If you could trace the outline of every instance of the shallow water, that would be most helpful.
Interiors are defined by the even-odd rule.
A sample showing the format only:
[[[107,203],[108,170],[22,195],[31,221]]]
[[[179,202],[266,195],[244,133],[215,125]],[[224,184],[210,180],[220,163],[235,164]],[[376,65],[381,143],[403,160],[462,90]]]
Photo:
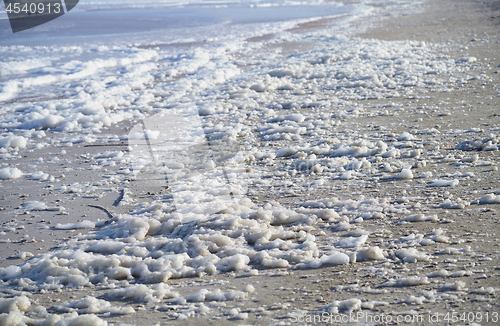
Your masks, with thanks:
[[[292,5],[288,3],[276,2],[269,6],[253,3],[228,2],[223,5],[205,3],[184,5],[180,3],[168,2],[168,6],[155,7],[152,5],[129,8],[125,6],[116,6],[82,2],[76,9],[58,19],[43,25],[20,33],[12,34],[5,19],[0,21],[0,49],[2,59],[0,65],[0,100],[11,101],[17,96],[21,98],[30,98],[47,94],[51,97],[64,95],[58,86],[67,86],[57,83],[62,79],[77,82],[102,73],[116,76],[116,72],[106,70],[107,66],[113,69],[123,65],[118,60],[129,59],[149,62],[151,56],[161,56],[156,60],[188,60],[184,48],[175,50],[175,46],[184,44],[209,46],[212,52],[222,44],[237,44],[252,36],[279,32],[301,20],[327,16],[337,16],[347,13],[355,13],[360,11],[352,6],[340,6],[334,3],[311,5]],[[165,49],[150,51],[142,60],[143,51],[130,50],[130,46],[149,47],[154,44],[163,45],[174,45]],[[50,82],[51,88],[43,87]],[[54,78],[42,78],[50,75]],[[193,57],[194,66],[197,60]]]
[[[152,4],[130,8],[125,5],[111,6],[107,3],[101,6],[88,4],[82,1],[75,10],[56,20],[44,25],[14,35],[7,27],[8,23],[5,19],[1,20],[0,31],[1,40],[0,45],[41,45],[45,46],[62,45],[80,45],[87,43],[98,44],[104,42],[121,43],[140,39],[141,42],[157,42],[163,35],[175,32],[177,38],[202,37],[220,37],[221,27],[230,24],[241,24],[268,23],[337,15],[347,12],[352,12],[353,8],[349,6],[339,6],[335,4],[295,5],[279,2],[256,6],[254,2],[228,2],[223,5],[209,4],[192,4],[172,3],[167,6],[156,6]]]

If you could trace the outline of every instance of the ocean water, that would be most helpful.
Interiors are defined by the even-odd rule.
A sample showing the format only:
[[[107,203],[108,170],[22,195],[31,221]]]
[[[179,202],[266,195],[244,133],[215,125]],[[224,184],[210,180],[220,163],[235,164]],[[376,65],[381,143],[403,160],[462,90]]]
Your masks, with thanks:
[[[147,41],[157,41],[162,40],[174,31],[183,33],[179,37],[200,34],[200,27],[204,27],[204,33],[197,37],[217,37],[221,35],[215,31],[221,29],[215,27],[230,24],[244,24],[286,21],[341,14],[352,9],[334,4],[310,3],[245,1],[241,2],[181,2],[150,2],[146,5],[140,4],[113,2],[99,3],[80,1],[71,16],[62,17],[58,20],[20,34],[13,34],[6,28],[2,28],[2,41],[3,45],[12,44],[22,44],[28,42],[32,45],[54,45],[62,41],[66,46],[85,42],[86,38],[92,37],[91,42],[130,42],[134,40]],[[2,21],[2,27],[7,26],[8,22]],[[6,19],[5,11],[4,16],[2,20]]]
[[[132,3],[111,2],[101,3],[81,1],[74,11],[49,23],[14,35],[10,30],[5,16],[0,21],[0,45],[2,49],[2,59],[0,69],[0,100],[11,100],[17,96],[32,97],[43,92],[62,97],[62,90],[52,82],[59,78],[77,81],[82,79],[70,77],[75,74],[87,78],[95,73],[95,66],[98,62],[107,66],[111,65],[112,69],[103,69],[106,73],[116,68],[117,60],[126,59],[141,60],[137,58],[146,55],[144,60],[150,62],[151,56],[155,56],[155,61],[163,61],[156,56],[172,57],[182,55],[183,49],[175,50],[175,44],[206,44],[204,51],[212,51],[222,44],[231,44],[235,45],[249,37],[272,33],[280,32],[299,21],[346,14],[358,14],[364,10],[332,3],[310,3],[306,4],[291,2],[188,2],[152,2],[147,5],[136,5]],[[164,45],[160,50],[137,50],[136,47],[150,47],[155,44]],[[49,89],[43,88],[47,83],[51,84]]]

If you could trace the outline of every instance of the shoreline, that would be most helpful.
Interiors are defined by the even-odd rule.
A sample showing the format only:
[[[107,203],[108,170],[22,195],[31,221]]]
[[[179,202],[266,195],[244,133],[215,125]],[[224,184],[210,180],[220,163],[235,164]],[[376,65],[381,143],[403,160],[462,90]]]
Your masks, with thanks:
[[[429,187],[425,180],[416,178],[403,183],[398,178],[363,181],[346,187],[343,180],[336,181],[334,190],[282,196],[262,193],[258,203],[273,200],[295,208],[307,199],[327,197],[338,192],[360,202],[366,197],[379,199],[390,198],[396,204],[423,203],[425,216],[437,216],[437,220],[398,224],[399,215],[387,212],[389,222],[375,218],[362,221],[363,228],[370,233],[370,242],[381,247],[388,243],[396,248],[399,242],[390,240],[419,234],[435,243],[430,251],[435,257],[409,264],[397,263],[396,256],[385,262],[374,261],[313,269],[259,269],[258,275],[237,271],[196,278],[169,279],[168,286],[185,296],[197,293],[201,290],[242,291],[241,299],[200,303],[193,301],[194,309],[185,309],[186,303],[179,302],[176,308],[160,305],[111,300],[115,304],[134,308],[136,313],[132,315],[103,317],[109,322],[143,325],[191,324],[197,322],[206,325],[260,324],[293,323],[297,317],[335,311],[335,301],[358,299],[363,300],[344,302],[347,308],[339,313],[363,307],[363,312],[395,316],[412,314],[425,317],[419,324],[426,325],[433,314],[453,311],[496,311],[500,307],[496,301],[498,270],[500,263],[496,244],[500,205],[469,205],[459,210],[441,205],[446,198],[453,202],[458,198],[469,203],[500,188],[498,171],[492,169],[500,163],[499,151],[462,152],[456,149],[457,144],[470,139],[483,139],[500,130],[499,105],[500,101],[499,68],[500,39],[496,27],[498,23],[498,10],[494,13],[481,9],[473,10],[476,1],[459,2],[444,0],[435,3],[428,2],[424,13],[383,21],[358,37],[385,41],[446,42],[442,47],[443,55],[457,60],[474,57],[476,61],[464,64],[462,74],[477,76],[464,82],[458,81],[444,91],[434,90],[432,85],[427,86],[427,92],[393,98],[352,100],[354,104],[365,109],[362,114],[345,118],[336,129],[357,135],[381,133],[390,143],[407,130],[414,131],[426,150],[432,151],[428,165],[413,171],[454,175],[460,171],[453,163],[478,153],[479,162],[493,162],[489,165],[466,166],[465,170],[477,175],[476,179],[464,177],[459,188]],[[68,289],[58,293],[32,294],[32,300],[42,306],[49,307],[88,295],[104,299],[109,288],[97,287],[90,290]],[[315,234],[320,247],[329,245],[338,233],[331,233],[332,226],[319,226]],[[85,164],[82,149],[75,146],[65,154],[80,157],[77,164]],[[450,271],[445,276],[433,278],[425,276],[444,269]],[[409,283],[394,287],[382,285],[395,279]],[[109,197],[101,199],[110,205],[117,194],[110,190]],[[79,206],[96,198],[80,198]],[[492,288],[493,293],[476,292],[481,288]],[[457,130],[467,131],[475,128],[483,130],[466,133],[453,132]],[[3,261],[1,267],[18,262],[13,260]],[[249,284],[255,287],[253,291],[243,289]],[[423,130],[438,130],[427,134],[418,132]],[[187,319],[176,319],[185,311]],[[496,18],[491,21],[484,19],[493,14]],[[69,236],[81,231],[66,231]],[[459,273],[465,270],[472,271],[470,275]],[[386,109],[387,115],[376,115]],[[345,240],[347,233],[338,237]],[[87,215],[106,214],[92,212]],[[451,283],[449,291],[444,287]]]

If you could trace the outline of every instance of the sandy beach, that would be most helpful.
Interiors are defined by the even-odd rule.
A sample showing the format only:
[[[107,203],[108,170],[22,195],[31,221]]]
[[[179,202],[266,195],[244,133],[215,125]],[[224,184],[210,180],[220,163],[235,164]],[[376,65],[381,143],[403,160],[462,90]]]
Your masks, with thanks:
[[[464,1],[440,0],[423,3],[419,13],[405,13],[396,17],[367,17],[371,23],[353,20],[354,36],[336,38],[328,28],[345,16],[314,20],[288,27],[286,31],[248,37],[245,43],[255,47],[231,57],[232,68],[223,71],[227,79],[205,88],[196,99],[196,114],[151,115],[145,111],[96,131],[91,130],[61,138],[57,131],[45,130],[45,136],[32,135],[24,148],[2,152],[6,168],[18,168],[25,176],[0,180],[0,220],[2,224],[0,267],[0,325],[91,325],[313,325],[317,324],[396,325],[497,325],[500,321],[499,284],[500,176],[500,5],[498,1]],[[145,154],[161,157],[164,128],[157,127],[181,116],[194,131],[188,137],[206,137],[211,156],[200,173],[178,176],[177,172],[200,163],[189,161],[168,170],[164,164],[143,163]],[[178,69],[146,81],[158,100],[150,107],[189,108],[190,88],[206,86],[201,82],[181,82],[194,73]],[[176,178],[194,183],[185,187],[212,193],[192,207]],[[47,99],[15,98],[15,105],[51,101]],[[141,51],[169,47],[164,44],[142,45]],[[170,100],[180,88],[182,92],[175,107]],[[198,147],[190,147],[178,156],[197,153]],[[190,42],[185,48],[203,47],[207,43]],[[223,49],[214,58],[223,57],[231,50]],[[134,175],[134,163],[144,169]],[[151,136],[134,138],[137,131]],[[226,170],[216,170],[225,163]]]

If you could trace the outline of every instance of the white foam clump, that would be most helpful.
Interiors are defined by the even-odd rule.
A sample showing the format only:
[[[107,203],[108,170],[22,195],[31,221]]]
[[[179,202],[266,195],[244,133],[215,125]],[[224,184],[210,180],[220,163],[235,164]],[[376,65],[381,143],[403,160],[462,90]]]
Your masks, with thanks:
[[[463,281],[456,281],[458,282],[446,284],[440,287],[439,286],[439,291],[443,292],[448,291],[459,291],[466,290],[466,283]]]
[[[267,122],[273,123],[278,122],[282,122],[287,120],[289,121],[293,121],[299,123],[303,122],[305,119],[304,115],[303,115],[299,113],[294,113],[296,114],[290,114],[285,116],[281,115],[277,117],[271,119]]]
[[[14,311],[25,311],[29,308],[31,304],[29,299],[25,296],[18,296],[20,297],[16,297],[8,299],[0,298],[0,313],[8,313]]]
[[[31,211],[42,211],[46,210],[48,206],[45,203],[37,201],[30,201],[22,204],[21,206],[24,210]]]
[[[247,289],[250,291],[243,291],[231,290],[227,292],[223,292],[219,289],[213,290],[215,291],[210,291],[206,289],[201,289],[198,293],[190,295],[184,297],[186,301],[191,302],[197,302],[220,301],[229,301],[242,299],[247,297],[249,293],[253,292],[253,289]]]
[[[25,260],[34,256],[34,254],[30,252],[20,252],[15,255],[12,256],[12,258],[15,258]]]
[[[347,171],[345,172],[339,176],[339,179],[342,180],[348,180],[353,178],[353,176],[354,172],[352,171]]]
[[[492,193],[490,194],[488,194],[480,198],[478,201],[481,204],[500,204],[500,195],[496,195]]]
[[[392,158],[400,156],[400,151],[398,149],[394,149],[394,148],[386,152],[381,155],[384,158]]]
[[[15,265],[11,265],[3,268],[0,268],[0,276],[2,276],[2,278],[9,279],[19,277],[17,276],[21,275],[22,271],[20,267]]]
[[[23,210],[28,211],[61,211],[65,210],[65,208],[61,206],[54,207],[50,207],[45,204],[45,203],[38,201],[30,201],[23,203],[21,206]]]
[[[156,130],[150,130],[148,129],[143,132],[133,133],[132,133],[128,135],[128,140],[146,140],[144,139],[152,140],[156,140],[160,134],[160,131]],[[108,156],[101,154],[101,157],[111,157],[113,156]],[[113,152],[109,152],[107,153],[111,153]]]
[[[468,57],[463,57],[457,60],[456,59],[456,63],[472,63],[477,61],[477,58],[472,56]]]
[[[456,201],[451,201],[450,199],[446,199],[440,204],[439,205],[440,208],[451,209],[464,209],[467,205],[468,207],[469,203]]]
[[[87,220],[85,220],[80,222],[74,223],[69,223],[63,224],[59,223],[54,226],[55,229],[62,230],[69,230],[82,229],[93,228],[95,227],[95,223],[91,221]]]
[[[413,179],[413,174],[411,170],[411,167],[406,167],[405,169],[404,167],[398,176],[399,179]]]
[[[351,248],[358,247],[362,245],[367,241],[368,237],[369,236],[365,234],[358,237],[349,237],[345,239],[340,240],[334,243],[334,246],[340,248]]]
[[[250,260],[250,258],[246,255],[240,254],[236,254],[229,257],[222,258],[218,263],[218,269],[224,271],[234,271],[246,269]]]
[[[215,113],[216,111],[215,107],[211,106],[207,106],[205,107],[200,107],[198,112],[200,116],[207,116]]]
[[[83,326],[81,325],[90,326],[106,326],[108,325],[107,321],[100,319],[98,316],[91,314],[89,315],[85,315],[65,318],[58,321],[53,325],[56,326]]]
[[[26,296],[22,295],[20,296],[8,299],[0,298],[0,325],[5,326],[34,325],[72,326],[79,326],[83,325],[88,326],[106,326],[109,324],[95,315],[86,315],[80,316],[75,312],[65,316],[65,319],[58,315],[49,315],[44,319],[34,319],[23,314],[30,308],[31,304],[30,300]],[[43,306],[43,311],[46,311]]]
[[[292,114],[285,116],[284,120],[294,121],[298,123],[304,122],[305,118],[302,114],[298,113],[296,114]]]
[[[16,148],[21,149],[26,148],[27,143],[27,139],[25,137],[21,136],[9,136],[1,139],[0,140],[0,149],[3,148]]]
[[[459,180],[458,179],[450,180],[443,180],[439,179],[437,180],[433,180],[433,182],[427,186],[432,187],[454,187],[458,185],[459,184]]]
[[[282,148],[276,152],[276,156],[277,158],[291,156],[297,153],[297,149],[293,148]]]
[[[427,172],[423,172],[420,176],[420,178],[429,178],[433,176],[432,172],[430,171],[425,171]]]
[[[110,223],[92,233],[81,235],[79,240],[71,244],[71,250],[67,250],[66,246],[33,259],[24,271],[25,277],[35,279],[41,284],[50,281],[55,287],[62,283],[70,287],[86,285],[90,282],[104,282],[108,279],[124,280],[133,279],[139,282],[150,283],[164,282],[172,277],[190,277],[206,273],[211,274],[228,271],[249,270],[250,259],[257,265],[276,268],[299,264],[312,263],[309,267],[331,264],[349,264],[349,257],[341,253],[321,256],[313,236],[300,228],[293,230],[286,226],[298,222],[305,227],[302,221],[307,220],[308,215],[290,211],[279,206],[255,210],[243,205],[244,211],[230,211],[226,214],[218,215],[218,219],[207,224],[201,220],[187,223],[182,221],[183,215],[177,212],[161,215],[160,219],[152,218],[150,209],[139,215],[116,216]],[[148,300],[153,299],[146,288],[125,288],[123,292],[112,292],[112,296],[136,297],[143,298],[138,300]],[[6,280],[19,276],[20,270],[3,269],[2,273]],[[43,267],[43,272],[35,272]],[[67,270],[68,266],[72,266],[71,271]]]
[[[465,253],[471,252],[471,248],[470,246],[466,246],[462,248],[461,249],[452,247],[448,247],[436,252],[436,254],[441,255],[459,255]]]
[[[322,266],[327,266],[346,265],[350,263],[350,258],[347,254],[339,252],[335,252],[323,255],[319,258],[314,258],[308,263],[301,263],[296,265],[295,268],[309,269],[310,268],[318,268]]]
[[[59,312],[69,312],[76,309],[79,314],[89,314],[108,313],[116,315],[127,315],[134,314],[135,310],[131,306],[125,307],[113,307],[109,301],[103,300],[91,296],[87,296],[79,300],[70,301],[66,304],[56,306],[55,309]]]
[[[30,301],[26,296],[22,295],[14,298],[6,299],[0,298],[0,325],[5,326],[12,326],[23,325],[26,318],[22,312],[27,311],[31,304]]]
[[[350,260],[348,255],[347,255],[343,253],[332,253],[334,254],[324,255],[320,258],[323,267],[324,266],[345,265],[349,263]]]
[[[427,300],[425,296],[420,296],[418,297],[411,295],[403,301],[404,303],[414,305],[421,305]]]
[[[237,314],[231,317],[230,320],[244,320],[248,318],[249,316],[249,314],[247,313],[237,313]]]
[[[472,155],[474,156],[462,158],[460,161],[462,162],[469,163],[476,163],[479,159],[479,155],[477,154]]]
[[[132,300],[136,302],[156,303],[160,302],[165,298],[179,298],[179,293],[171,291],[169,286],[164,283],[159,283],[151,287],[149,287],[143,284],[138,284],[110,291],[105,296],[110,299],[117,300]]]
[[[409,141],[414,140],[416,139],[414,135],[413,135],[408,132],[403,132],[400,137],[397,138],[397,140],[402,141]]]
[[[370,233],[370,232],[363,229],[358,228],[353,230],[352,230],[346,233],[346,236],[359,237],[365,235],[369,235]]]
[[[350,299],[339,301],[335,301],[332,303],[321,308],[320,307],[320,311],[324,311],[329,313],[331,314],[348,313],[353,311],[357,311],[361,310],[362,306],[362,301],[359,299],[352,298],[354,299]]]
[[[370,247],[359,249],[356,253],[356,259],[357,261],[376,260],[383,260],[385,259],[385,255],[383,250],[377,246],[373,246],[375,247]]]
[[[431,278],[438,277],[446,277],[450,275],[450,274],[447,270],[441,269],[436,271],[435,271],[428,274],[427,273],[427,277]]]
[[[404,218],[403,221],[412,222],[435,221],[439,220],[438,219],[437,215],[426,216],[423,214],[412,214],[414,215],[410,215]]]
[[[377,301],[373,300],[375,301],[369,301],[363,302],[361,306],[363,309],[367,309],[374,310],[376,307],[381,306],[388,306],[389,304],[389,302],[383,301]],[[373,289],[369,289],[372,291],[373,291]],[[378,291],[377,289],[376,291]]]
[[[466,276],[470,276],[474,273],[472,271],[468,271],[462,270],[460,271],[458,271],[451,274],[450,276],[453,278],[461,277]]]
[[[430,283],[427,277],[411,276],[412,277],[403,278],[396,280],[392,280],[379,285],[379,287],[406,287],[411,286],[426,285]]]
[[[331,209],[322,209],[320,210],[311,210],[311,213],[313,213],[318,217],[325,221],[336,221],[340,219],[340,216],[335,210]]]
[[[34,180],[38,180],[43,181],[48,180],[52,182],[55,181],[55,177],[52,176],[47,173],[41,172],[43,171],[39,171],[30,174],[30,179]]]
[[[419,261],[427,261],[431,258],[427,255],[427,253],[416,250],[418,249],[413,248],[410,248],[406,249],[400,249],[395,252],[395,256],[404,262],[413,263]]]
[[[20,178],[23,176],[23,172],[17,168],[13,168],[5,167],[7,168],[0,169],[0,180],[15,179]]]
[[[50,114],[41,118],[32,120],[31,121],[27,121],[21,124],[19,127],[26,129],[54,129],[62,125],[63,124],[65,119],[60,115],[54,114]]]
[[[471,291],[471,293],[480,294],[495,294],[497,290],[495,288],[491,287],[487,287],[487,288],[482,287],[475,290]]]

